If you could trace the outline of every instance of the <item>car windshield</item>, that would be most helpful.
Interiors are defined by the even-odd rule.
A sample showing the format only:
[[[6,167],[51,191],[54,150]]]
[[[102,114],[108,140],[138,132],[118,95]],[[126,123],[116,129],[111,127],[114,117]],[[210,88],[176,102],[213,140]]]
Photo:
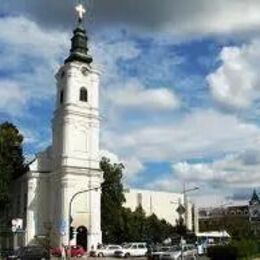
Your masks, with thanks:
[[[171,248],[169,247],[162,247],[160,250],[160,251],[165,252],[170,251]]]
[[[133,245],[131,244],[126,244],[122,247],[128,249],[129,248]]]
[[[172,247],[168,250],[172,252],[179,251],[181,250],[180,246],[176,246],[178,245]]]
[[[23,248],[19,248],[14,251],[14,255],[20,255],[23,250]]]

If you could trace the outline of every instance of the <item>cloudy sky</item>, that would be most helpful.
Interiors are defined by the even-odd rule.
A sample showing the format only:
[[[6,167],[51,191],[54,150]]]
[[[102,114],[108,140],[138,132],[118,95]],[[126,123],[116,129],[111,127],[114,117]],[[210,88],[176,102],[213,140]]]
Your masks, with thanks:
[[[114,161],[122,161],[126,167],[124,182],[131,187],[145,188],[181,192],[184,182],[188,188],[198,186],[199,190],[190,195],[200,205],[219,205],[225,201],[236,203],[248,200],[254,188],[260,190],[260,72],[260,0],[254,0],[198,0],[194,1],[190,0],[87,0],[88,16],[86,22],[89,37],[90,52],[94,59],[95,65],[102,71],[101,86],[101,111],[102,119],[101,142],[102,154],[108,156]],[[77,1],[69,0],[58,1],[48,0],[0,0],[0,121],[8,120],[16,124],[25,136],[25,153],[30,156],[45,148],[51,141],[51,121],[54,108],[55,86],[54,75],[59,66],[68,55],[72,30],[75,25],[75,16],[73,7]]]

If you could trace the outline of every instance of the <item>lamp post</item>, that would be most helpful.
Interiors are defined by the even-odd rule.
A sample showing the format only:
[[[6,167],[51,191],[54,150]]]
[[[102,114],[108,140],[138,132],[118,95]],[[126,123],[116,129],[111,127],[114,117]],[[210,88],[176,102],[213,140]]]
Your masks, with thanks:
[[[70,229],[71,213],[72,203],[77,196],[84,193],[88,193],[87,192],[95,190],[96,191],[102,188],[100,185],[99,187],[91,188],[77,192],[72,196],[69,202],[68,219],[68,226],[67,230],[68,234],[67,233],[68,237],[68,254],[69,260],[71,256],[70,241]]]

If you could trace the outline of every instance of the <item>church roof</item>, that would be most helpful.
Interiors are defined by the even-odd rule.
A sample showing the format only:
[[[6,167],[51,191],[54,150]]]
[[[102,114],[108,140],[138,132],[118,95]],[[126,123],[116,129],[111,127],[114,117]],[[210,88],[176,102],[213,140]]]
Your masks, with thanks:
[[[253,193],[252,197],[249,203],[250,205],[258,203],[256,204],[260,204],[260,201],[258,196],[256,192],[256,190],[254,190]]]
[[[79,16],[78,19],[77,27],[76,28],[73,32],[73,36],[71,40],[71,45],[70,54],[68,58],[64,61],[65,64],[69,62],[76,61],[78,61],[89,64],[93,61],[92,57],[88,54],[88,45],[87,47],[88,38],[86,34],[86,31],[83,24],[83,16]]]

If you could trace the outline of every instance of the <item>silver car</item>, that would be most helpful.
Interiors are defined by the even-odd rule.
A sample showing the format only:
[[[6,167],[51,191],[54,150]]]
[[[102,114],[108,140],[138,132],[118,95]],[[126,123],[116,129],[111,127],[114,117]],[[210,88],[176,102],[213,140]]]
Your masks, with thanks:
[[[90,256],[105,257],[115,256],[114,255],[115,251],[122,249],[123,248],[119,245],[115,245],[109,244],[111,245],[105,245],[100,248],[99,249],[90,251]]]
[[[175,247],[172,251],[167,252],[162,255],[161,259],[164,260],[181,260],[183,255],[183,259],[196,259],[197,257],[197,249],[195,245],[191,244],[187,244],[182,246],[182,251],[180,246]]]

